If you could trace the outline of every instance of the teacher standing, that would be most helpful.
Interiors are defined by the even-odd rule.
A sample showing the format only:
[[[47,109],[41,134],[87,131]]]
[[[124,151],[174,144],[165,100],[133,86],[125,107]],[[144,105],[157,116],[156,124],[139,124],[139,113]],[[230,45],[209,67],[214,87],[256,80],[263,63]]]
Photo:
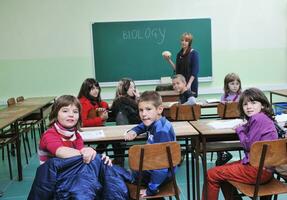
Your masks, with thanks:
[[[176,65],[172,62],[170,53],[168,54],[163,54],[163,56],[173,68],[176,74],[181,74],[185,77],[188,89],[191,90],[193,96],[196,97],[198,96],[198,83],[199,61],[199,55],[197,51],[192,48],[192,44],[193,36],[189,33],[183,33],[181,37],[181,49],[178,53],[176,59]]]

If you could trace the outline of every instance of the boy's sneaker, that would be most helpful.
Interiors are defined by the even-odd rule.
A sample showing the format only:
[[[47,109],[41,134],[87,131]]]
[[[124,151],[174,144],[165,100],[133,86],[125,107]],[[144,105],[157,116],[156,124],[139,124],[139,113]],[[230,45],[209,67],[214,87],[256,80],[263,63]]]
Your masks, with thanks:
[[[225,164],[226,163],[230,160],[231,160],[233,156],[232,155],[231,153],[227,152],[223,154],[222,155],[222,156],[217,158],[216,163],[215,161],[216,166],[220,166]]]

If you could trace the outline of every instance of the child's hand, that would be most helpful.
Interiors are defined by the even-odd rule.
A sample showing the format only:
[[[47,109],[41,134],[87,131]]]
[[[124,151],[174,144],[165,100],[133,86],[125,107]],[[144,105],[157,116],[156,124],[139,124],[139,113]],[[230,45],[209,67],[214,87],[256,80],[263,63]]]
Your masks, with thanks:
[[[240,127],[246,124],[247,122],[248,121],[243,121],[243,122],[233,127],[232,129],[235,130]]]
[[[88,164],[89,163],[93,160],[95,159],[97,153],[96,152],[93,148],[89,147],[85,147],[81,149],[80,152],[82,154],[83,158],[83,162]]]
[[[136,132],[132,131],[127,132],[124,136],[125,140],[131,141],[129,140],[134,140],[137,136]]]
[[[106,108],[98,107],[100,108],[96,108],[97,113],[98,112],[102,112],[106,111]]]
[[[110,158],[104,154],[102,154],[102,158],[101,159],[105,162],[103,163],[109,165],[107,166],[112,166],[112,162]]]
[[[137,98],[141,97],[140,96],[139,92],[136,88],[133,92],[134,96]]]
[[[147,196],[146,191],[146,189],[142,189],[141,191],[140,189],[140,196],[143,198]]]
[[[106,109],[103,109],[105,110],[100,112],[98,111],[100,117],[105,121],[108,119],[108,113]]]

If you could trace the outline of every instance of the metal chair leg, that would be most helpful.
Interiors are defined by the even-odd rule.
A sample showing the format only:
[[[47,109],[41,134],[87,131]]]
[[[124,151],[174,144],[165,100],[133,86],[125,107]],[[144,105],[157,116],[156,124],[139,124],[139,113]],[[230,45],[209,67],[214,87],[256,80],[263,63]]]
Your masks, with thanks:
[[[11,161],[10,153],[9,144],[6,145],[7,150],[7,154],[8,162],[9,170],[10,180],[14,179],[13,178],[12,170]]]
[[[26,146],[25,141],[24,134],[21,134],[22,136],[23,145],[25,154],[26,164],[28,164],[28,159]]]

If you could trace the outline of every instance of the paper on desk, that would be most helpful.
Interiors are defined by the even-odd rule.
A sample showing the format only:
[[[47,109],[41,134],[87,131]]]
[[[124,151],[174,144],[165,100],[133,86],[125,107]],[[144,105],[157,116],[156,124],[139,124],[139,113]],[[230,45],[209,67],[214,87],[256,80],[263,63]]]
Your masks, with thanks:
[[[206,102],[209,103],[219,103],[221,101],[218,99],[206,99]]]
[[[86,130],[88,131],[79,132],[82,137],[84,141],[93,141],[99,138],[101,138],[105,137],[104,131],[102,130]]]
[[[178,101],[174,101],[176,102],[164,102],[162,103],[164,107],[165,108],[169,108],[175,104],[178,104]]]
[[[208,123],[208,125],[216,129],[219,129],[232,128],[239,124],[243,122],[243,120],[241,119],[233,119],[235,120],[220,121],[222,120],[215,121]]]

